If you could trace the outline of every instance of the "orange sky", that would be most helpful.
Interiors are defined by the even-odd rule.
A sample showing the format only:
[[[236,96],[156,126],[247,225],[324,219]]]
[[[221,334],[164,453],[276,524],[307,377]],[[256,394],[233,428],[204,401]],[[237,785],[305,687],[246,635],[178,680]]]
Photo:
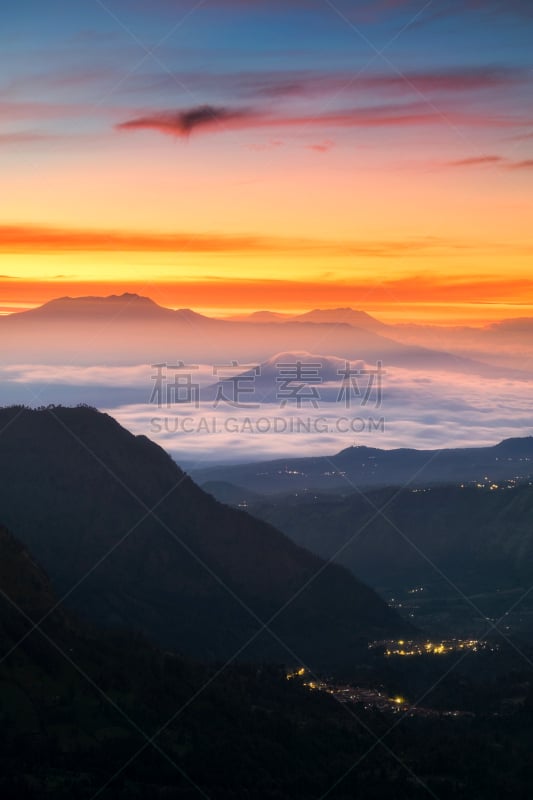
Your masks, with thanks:
[[[532,208],[531,19],[518,4],[485,3],[483,9],[453,1],[442,16],[402,3],[345,3],[348,24],[323,3],[221,4],[185,16],[176,28],[177,3],[122,4],[113,18],[96,6],[60,1],[44,25],[37,0],[25,0],[33,15],[10,5],[2,19],[10,45],[0,53],[0,314],[34,305],[58,296],[138,291],[168,306],[187,306],[214,314],[257,309],[304,311],[312,307],[354,306],[388,320],[483,322],[532,313]]]
[[[357,156],[343,148],[334,153],[297,155],[290,169],[285,159],[268,151],[253,160],[260,177],[247,183],[247,167],[239,182],[231,180],[227,169],[204,174],[201,159],[193,176],[179,173],[195,144],[163,140],[148,167],[142,157],[138,169],[131,166],[139,151],[117,151],[112,181],[107,182],[106,162],[93,172],[88,164],[57,168],[45,165],[46,205],[31,187],[41,188],[41,177],[28,169],[10,177],[10,202],[0,230],[0,276],[0,305],[5,310],[9,303],[36,304],[56,296],[140,291],[169,306],[181,305],[223,314],[225,310],[285,309],[301,311],[317,306],[355,306],[388,318],[446,322],[448,318],[476,322],[527,314],[533,299],[531,280],[530,206],[525,171],[510,172],[490,163],[482,167],[440,168],[390,161],[386,168],[372,163],[375,156]],[[175,163],[168,167],[169,148]]]
[[[422,278],[414,280],[407,278],[399,281],[367,283],[341,283],[337,281],[303,282],[276,280],[192,280],[180,283],[159,282],[153,283],[111,280],[107,282],[51,280],[3,280],[0,313],[16,313],[60,296],[107,295],[130,291],[149,296],[162,305],[175,308],[189,307],[211,316],[224,316],[263,308],[298,313],[318,307],[324,308],[353,307],[368,311],[383,321],[481,325],[506,318],[533,316],[533,280],[526,279],[510,283],[501,279],[491,281],[439,282]]]

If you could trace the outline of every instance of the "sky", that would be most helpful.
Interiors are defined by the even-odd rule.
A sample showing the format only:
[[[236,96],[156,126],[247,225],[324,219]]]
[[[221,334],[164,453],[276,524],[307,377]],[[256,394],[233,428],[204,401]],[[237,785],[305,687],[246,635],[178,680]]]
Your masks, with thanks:
[[[20,0],[0,10],[0,313],[16,312],[59,296],[137,291],[167,305],[217,314],[262,308],[293,311],[350,304],[392,321],[458,321],[479,324],[499,318],[533,315],[531,212],[533,164],[532,54],[533,6],[529,0],[254,0],[40,0]]]

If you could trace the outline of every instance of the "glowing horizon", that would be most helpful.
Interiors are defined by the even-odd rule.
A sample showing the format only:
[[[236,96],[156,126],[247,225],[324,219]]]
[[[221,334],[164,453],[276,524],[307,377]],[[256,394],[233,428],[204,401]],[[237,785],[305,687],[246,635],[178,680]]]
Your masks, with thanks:
[[[35,306],[60,295],[105,294],[139,291],[170,307],[188,306],[218,316],[261,309],[300,312],[316,307],[353,306],[391,321],[482,323],[532,313],[531,175],[533,168],[533,114],[529,114],[531,16],[521,4],[489,1],[480,8],[449,0],[439,13],[412,0],[340,2],[334,8],[312,0],[249,4],[220,0],[208,8],[191,5],[187,0],[155,0],[148,11],[141,3],[116,0],[110,12],[103,6],[74,7],[65,0],[56,0],[45,25],[36,0],[25,0],[3,14],[8,43],[0,56],[0,159],[4,189],[0,233],[0,313]],[[20,59],[21,45],[32,57]]]

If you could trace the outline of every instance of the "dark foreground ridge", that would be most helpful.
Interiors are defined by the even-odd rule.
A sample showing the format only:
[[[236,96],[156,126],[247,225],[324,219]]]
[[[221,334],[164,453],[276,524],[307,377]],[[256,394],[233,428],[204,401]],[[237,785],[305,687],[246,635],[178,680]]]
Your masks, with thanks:
[[[144,437],[135,437],[108,416],[86,407],[37,410],[14,408],[0,410],[0,454],[3,476],[0,486],[0,518],[29,547],[47,571],[57,592],[85,617],[102,626],[138,630],[168,649],[205,659],[269,660],[284,663],[302,662],[327,668],[355,663],[368,641],[405,632],[407,626],[377,595],[342,567],[328,564],[298,546],[274,528],[238,510],[223,506],[193,483],[162,449]],[[262,625],[274,617],[267,632]]]
[[[415,800],[436,796],[441,800],[498,800],[532,796],[533,780],[530,755],[532,743],[532,694],[513,706],[513,715],[478,714],[466,713],[451,717],[435,711],[414,714],[366,707],[371,691],[358,692],[355,700],[309,689],[296,679],[287,680],[285,670],[270,665],[205,665],[159,650],[137,636],[92,630],[59,606],[47,577],[25,548],[0,525],[0,795],[3,800],[143,800],[180,800],[185,798],[311,800],[327,796],[337,800],[353,798]],[[456,703],[470,682],[466,673],[445,691]],[[489,678],[486,684],[478,687],[476,695],[481,710],[495,693]],[[515,680],[521,692],[524,678],[515,668]],[[506,686],[499,677],[497,687]]]

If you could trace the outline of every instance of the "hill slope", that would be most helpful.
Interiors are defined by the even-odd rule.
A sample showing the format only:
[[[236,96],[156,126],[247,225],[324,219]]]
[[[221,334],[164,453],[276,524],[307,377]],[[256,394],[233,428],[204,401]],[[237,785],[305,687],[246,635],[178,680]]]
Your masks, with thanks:
[[[56,600],[47,578],[25,549],[0,526],[0,747],[1,751],[0,794],[3,800],[92,800],[97,797],[119,800],[209,797],[218,800],[310,800],[326,796],[339,800],[356,797],[419,799],[432,795],[444,798],[498,800],[505,796],[530,797],[533,783],[528,761],[531,749],[531,703],[528,699],[505,723],[498,715],[475,718],[419,716],[394,725],[390,716],[335,700],[327,693],[307,690],[298,680],[286,680],[285,671],[275,667],[234,665],[221,670],[164,653],[136,637],[92,631],[61,609],[54,610],[40,629],[31,631],[31,622],[54,607]],[[467,673],[460,673],[445,692],[455,701],[461,693],[474,694],[481,709],[494,694],[494,685],[485,679],[473,684]],[[523,667],[515,672],[520,692],[527,677]],[[406,676],[391,674],[387,667],[387,681],[405,683]],[[505,670],[497,685],[507,686]]]
[[[269,797],[285,800],[319,796],[353,763],[354,749],[362,757],[374,739],[362,738],[355,722],[333,700],[307,691],[296,681],[287,682],[284,670],[233,665],[223,671],[161,652],[134,636],[102,633],[87,628],[61,609],[53,610],[57,601],[47,578],[22,545],[0,525],[0,732],[1,753],[0,794],[6,800],[67,800],[73,797],[90,800],[102,791],[102,796],[124,800],[133,798],[206,797],[228,798]],[[362,769],[368,781],[376,767],[371,758]],[[52,610],[41,630],[31,629],[32,620],[36,622]],[[397,776],[401,786],[406,782],[407,774]],[[396,782],[389,777],[375,783]]]
[[[443,573],[453,581],[463,584],[467,592],[483,587],[530,586],[533,576],[533,487],[526,485],[515,488],[494,490],[466,487],[444,486],[421,490],[383,489],[345,496],[282,497],[250,505],[252,512],[268,519],[300,544],[325,557],[340,553],[338,561],[375,585],[411,586],[433,580]],[[384,515],[377,513],[384,507]]]
[[[374,593],[339,566],[326,566],[319,558],[297,547],[280,532],[240,511],[222,506],[193,483],[164,451],[144,437],[134,437],[111,418],[88,408],[62,408],[34,411],[14,408],[0,410],[0,458],[4,466],[0,492],[0,513],[6,524],[30,547],[49,574],[58,593],[69,593],[67,602],[97,623],[140,630],[167,647],[203,658],[226,659],[238,654],[239,658],[294,661],[294,657],[318,665],[348,664],[356,658],[362,644],[387,632],[398,632],[404,624]],[[276,615],[269,633],[261,624]]]

